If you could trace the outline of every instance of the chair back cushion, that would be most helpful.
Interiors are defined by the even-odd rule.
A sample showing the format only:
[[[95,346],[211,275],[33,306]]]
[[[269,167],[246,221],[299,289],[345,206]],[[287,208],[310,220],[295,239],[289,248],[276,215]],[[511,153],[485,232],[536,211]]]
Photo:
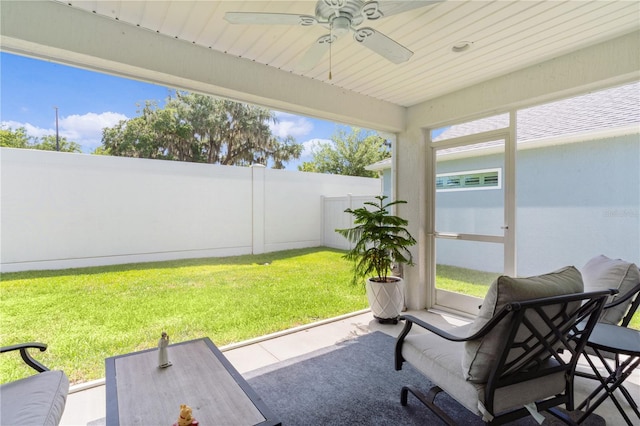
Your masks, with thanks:
[[[583,292],[584,288],[580,272],[573,265],[554,272],[543,275],[525,278],[514,278],[506,276],[500,276],[491,284],[483,303],[478,316],[472,324],[469,331],[469,335],[477,332],[498,312],[508,303],[546,297],[550,297]],[[463,372],[466,380],[476,383],[485,383],[488,379],[491,369],[499,357],[502,345],[507,338],[510,316],[507,316],[481,339],[465,342],[465,352],[462,362]],[[579,301],[576,306],[580,305]],[[559,305],[556,309],[560,309]]]
[[[603,255],[598,255],[587,262],[581,271],[584,283],[585,291],[594,291],[610,289],[618,289],[619,293],[610,297],[607,303],[611,303],[618,299],[625,296],[630,290],[640,282],[640,272],[635,264],[619,259],[611,259]],[[631,296],[625,303],[603,310],[599,322],[616,325],[620,323],[624,317],[633,301]]]

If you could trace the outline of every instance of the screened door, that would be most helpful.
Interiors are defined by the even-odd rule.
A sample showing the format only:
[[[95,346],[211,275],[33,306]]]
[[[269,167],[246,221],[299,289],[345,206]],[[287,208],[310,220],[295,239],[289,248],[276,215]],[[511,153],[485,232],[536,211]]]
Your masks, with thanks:
[[[434,163],[432,180],[434,201],[433,224],[433,263],[435,274],[435,305],[476,314],[491,282],[499,275],[513,272],[513,251],[511,245],[508,207],[511,203],[506,180],[510,170],[506,160],[508,133],[492,131],[433,143],[431,159]]]

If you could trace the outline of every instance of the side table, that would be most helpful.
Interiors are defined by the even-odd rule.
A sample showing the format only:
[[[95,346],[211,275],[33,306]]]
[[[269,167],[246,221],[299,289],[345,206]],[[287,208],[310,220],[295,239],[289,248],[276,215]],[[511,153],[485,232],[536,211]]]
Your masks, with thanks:
[[[579,373],[580,376],[596,379],[601,383],[576,409],[580,410],[586,408],[585,414],[578,420],[578,424],[585,420],[608,396],[612,400],[628,425],[633,425],[627,414],[614,394],[615,389],[619,389],[640,420],[640,414],[637,403],[625,387],[623,383],[640,363],[640,331],[619,326],[599,323],[594,328],[585,349],[584,355],[595,374]],[[591,357],[595,356],[601,361],[609,376],[601,374]],[[593,352],[593,355],[586,352]]]

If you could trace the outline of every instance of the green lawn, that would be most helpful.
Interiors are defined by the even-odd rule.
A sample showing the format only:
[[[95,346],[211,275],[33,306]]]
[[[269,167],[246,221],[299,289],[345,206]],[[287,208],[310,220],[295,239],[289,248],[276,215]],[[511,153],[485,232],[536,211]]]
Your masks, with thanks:
[[[363,287],[350,285],[352,264],[342,259],[342,251],[323,248],[297,250],[229,258],[215,258],[51,271],[1,274],[0,287],[0,346],[29,341],[40,341],[50,345],[46,352],[37,356],[45,365],[66,371],[73,383],[104,377],[104,357],[155,347],[162,331],[167,331],[173,343],[207,336],[220,346],[363,309],[368,307]],[[31,374],[16,355],[3,354],[0,358],[0,381],[4,382]]]
[[[489,286],[500,274],[496,273],[491,273],[439,264],[436,268],[437,277],[436,278],[437,288],[449,291],[456,292],[481,298],[484,298]],[[633,315],[628,327],[640,330],[640,309]]]
[[[445,290],[464,294],[481,298],[484,298],[490,285],[500,274],[480,271],[447,265],[439,264],[436,267],[436,284],[437,288]]]
[[[314,248],[238,257],[200,259],[63,270],[0,274],[0,346],[29,341],[37,341],[49,344],[49,350],[35,357],[48,367],[65,370],[73,384],[104,377],[104,359],[110,356],[155,347],[162,331],[167,331],[173,343],[207,336],[221,346],[366,308],[367,304],[363,286],[351,286],[351,264],[342,258],[343,251],[322,248]],[[483,298],[489,284],[498,275],[438,264],[438,287]],[[5,382],[33,374],[33,370],[25,366],[16,353],[0,355],[0,382]],[[631,325],[640,330],[640,314],[636,314]]]

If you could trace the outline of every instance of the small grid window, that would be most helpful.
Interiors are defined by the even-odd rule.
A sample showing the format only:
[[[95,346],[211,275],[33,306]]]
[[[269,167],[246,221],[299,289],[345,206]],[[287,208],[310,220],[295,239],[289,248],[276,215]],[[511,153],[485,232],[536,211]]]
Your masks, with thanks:
[[[479,170],[463,172],[447,173],[438,174],[436,177],[436,190],[440,192],[451,191],[476,190],[501,189],[501,169],[490,169],[488,170]]]

